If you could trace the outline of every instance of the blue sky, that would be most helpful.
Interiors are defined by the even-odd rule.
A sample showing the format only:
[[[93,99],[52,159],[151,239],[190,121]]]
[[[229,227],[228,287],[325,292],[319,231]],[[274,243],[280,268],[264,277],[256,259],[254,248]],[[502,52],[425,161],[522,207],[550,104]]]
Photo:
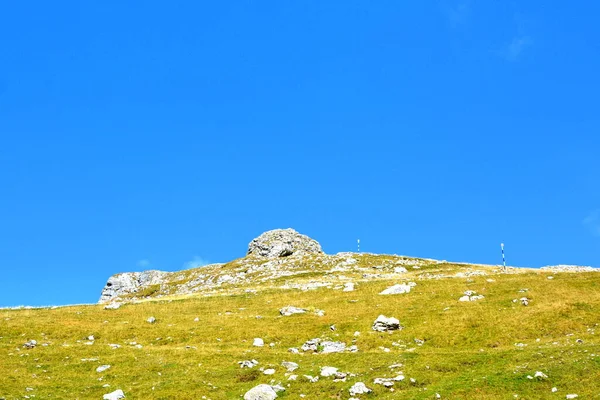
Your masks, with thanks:
[[[1,306],[96,302],[107,278],[114,273],[153,268],[173,271],[205,262],[222,262],[244,255],[248,241],[267,229],[292,227],[319,240],[327,253],[354,250],[359,237],[362,250],[492,264],[500,263],[499,244],[505,241],[508,264],[534,267],[562,263],[600,266],[600,117],[597,109],[600,84],[600,35],[598,2],[381,1],[343,1],[121,2],[113,1],[59,2],[23,1],[4,5],[0,18],[0,232]]]

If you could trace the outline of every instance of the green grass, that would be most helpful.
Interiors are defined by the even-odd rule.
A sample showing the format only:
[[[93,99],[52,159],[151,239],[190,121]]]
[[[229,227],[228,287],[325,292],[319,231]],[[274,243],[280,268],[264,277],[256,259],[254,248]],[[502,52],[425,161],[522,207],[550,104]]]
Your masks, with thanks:
[[[362,381],[374,391],[360,398],[434,399],[437,392],[445,399],[557,399],[564,399],[567,393],[578,393],[580,399],[598,398],[600,393],[600,342],[596,333],[600,319],[600,274],[555,274],[553,280],[538,272],[432,280],[416,278],[422,269],[410,273],[417,285],[408,295],[378,296],[381,290],[402,280],[359,282],[355,292],[326,289],[306,291],[277,289],[268,283],[257,285],[258,293],[152,301],[125,305],[117,310],[104,310],[102,306],[78,306],[52,309],[0,310],[0,398],[21,399],[26,395],[54,399],[101,399],[103,394],[121,388],[129,399],[237,399],[258,383],[281,382],[287,390],[279,395],[283,399],[298,399],[301,393],[308,399],[347,399],[353,382]],[[292,354],[287,350],[315,337],[339,340],[351,345],[355,340],[360,352],[339,354]],[[318,375],[322,366],[333,366],[356,375],[345,382],[333,382],[329,377],[310,384],[301,375]],[[371,324],[379,314],[398,318],[405,329],[388,334],[371,331]],[[396,384],[394,392],[372,382],[375,377],[394,377],[389,365],[401,363],[406,380]],[[277,310],[286,305],[325,310],[325,316],[319,317],[312,313],[282,317]],[[458,299],[467,288],[484,294],[485,300],[459,304]],[[293,361],[299,364],[297,381],[288,381],[281,361]],[[254,369],[241,369],[236,362],[254,358],[260,362]],[[251,346],[254,337],[262,337],[267,345],[261,349]],[[511,301],[524,296],[533,299],[528,307]],[[547,380],[529,380],[537,370],[549,375]],[[30,339],[38,340],[37,348],[27,350],[21,346]],[[265,376],[259,369],[276,368],[275,376]],[[97,373],[95,369],[104,363],[112,366],[107,372]],[[94,345],[85,344],[88,335],[95,335]],[[155,325],[145,322],[150,315],[157,318]],[[142,344],[141,349],[130,346],[130,341]],[[120,344],[122,348],[111,350],[110,343]],[[426,341],[422,346],[415,345],[415,338]],[[375,262],[371,259],[365,259],[366,266]],[[551,387],[558,387],[558,393],[551,393]],[[451,268],[441,264],[437,268]]]

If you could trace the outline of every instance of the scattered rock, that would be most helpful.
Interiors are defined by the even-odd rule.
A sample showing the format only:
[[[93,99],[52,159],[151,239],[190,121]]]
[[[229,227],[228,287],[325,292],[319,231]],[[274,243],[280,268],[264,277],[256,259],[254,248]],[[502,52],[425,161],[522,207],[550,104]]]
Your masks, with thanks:
[[[367,394],[373,391],[367,387],[366,386],[363,382],[356,382],[349,390],[351,396],[354,396],[358,394]]]
[[[300,314],[305,313],[308,311],[305,309],[299,308],[292,306],[286,306],[279,310],[280,314],[284,316],[290,316],[294,314]]]
[[[254,338],[253,342],[253,346],[258,347],[263,347],[264,345],[264,340],[260,338]]]
[[[402,328],[398,319],[391,317],[386,317],[383,315],[379,315],[377,319],[373,323],[372,329],[376,331],[382,332],[402,329]]]
[[[295,255],[322,254],[323,252],[319,243],[305,235],[299,233],[293,229],[277,229],[275,230],[267,231],[251,241],[248,247],[247,255],[254,255],[271,258],[285,257]]]
[[[35,340],[31,340],[23,344],[23,347],[28,349],[32,349],[36,347],[37,345],[37,341]]]
[[[319,344],[321,341],[321,339],[317,338],[306,341],[301,347],[301,350],[305,351],[312,351],[316,352],[318,349]]]
[[[346,349],[346,344],[342,342],[324,341],[320,343],[322,347],[321,354],[335,353],[344,352]]]
[[[482,295],[476,295],[475,291],[468,290],[464,292],[464,296],[460,297],[459,300],[461,302],[476,301],[484,298],[484,296]]]
[[[96,367],[96,372],[101,373],[107,370],[112,366],[108,365],[102,365],[97,368]]]
[[[276,371],[275,370],[275,369],[270,368],[272,369],[267,369],[263,371],[263,374],[268,375],[274,375]]]
[[[115,310],[120,308],[122,303],[116,302],[108,304],[103,308],[106,310]]]
[[[338,368],[327,366],[321,368],[320,375],[323,377],[329,377],[334,375],[337,374],[338,370]]]
[[[124,392],[120,389],[119,389],[107,394],[106,393],[103,397],[104,400],[117,400],[124,399],[125,397]]]
[[[526,297],[522,297],[520,300],[521,304],[524,306],[528,306],[528,305],[530,301],[531,300]]]
[[[289,372],[292,372],[296,370],[299,366],[298,364],[294,362],[284,361],[280,364]]]
[[[576,394],[567,394],[566,397],[566,399],[573,399],[578,398],[578,395]]]
[[[535,378],[546,379],[548,378],[548,376],[542,372],[541,371],[537,371],[534,375]]]
[[[393,386],[395,382],[402,381],[405,379],[405,375],[397,375],[396,377],[392,378],[375,378],[374,380],[374,384],[379,384],[389,388]]]
[[[355,284],[352,282],[348,282],[344,284],[343,292],[355,291]]]
[[[145,321],[148,323],[152,324],[156,322],[156,318],[152,316],[150,317]]]
[[[380,293],[378,294],[383,295],[387,295],[400,294],[409,293],[411,289],[411,286],[407,284],[396,284],[386,289]]]
[[[238,361],[238,365],[239,364],[241,368],[252,368],[257,365],[258,365],[258,361],[254,359],[250,360]]]
[[[245,393],[244,400],[273,400],[277,398],[277,393],[272,386],[265,384],[261,384],[256,386]]]

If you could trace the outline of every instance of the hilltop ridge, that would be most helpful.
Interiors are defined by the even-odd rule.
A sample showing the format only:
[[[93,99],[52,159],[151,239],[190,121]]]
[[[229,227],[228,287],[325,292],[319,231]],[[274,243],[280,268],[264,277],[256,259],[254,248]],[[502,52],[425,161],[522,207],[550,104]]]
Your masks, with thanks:
[[[122,273],[111,276],[102,291],[99,303],[107,303],[119,300],[133,300],[197,294],[236,293],[264,288],[288,288],[307,289],[319,287],[342,288],[344,284],[389,279],[436,279],[494,274],[505,272],[515,273],[527,270],[511,268],[504,272],[498,266],[480,264],[458,263],[429,259],[394,255],[345,252],[329,255],[325,253],[317,241],[292,229],[275,229],[262,234],[249,243],[246,256],[226,263],[209,265],[197,268],[174,272],[153,271]]]

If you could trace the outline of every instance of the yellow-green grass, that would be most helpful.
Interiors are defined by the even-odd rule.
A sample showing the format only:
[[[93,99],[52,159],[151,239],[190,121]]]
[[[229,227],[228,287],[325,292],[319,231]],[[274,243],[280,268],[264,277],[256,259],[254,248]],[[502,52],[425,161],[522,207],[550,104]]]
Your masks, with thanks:
[[[361,398],[433,399],[438,392],[445,399],[537,399],[565,398],[568,393],[578,393],[581,400],[600,396],[600,343],[595,332],[600,322],[600,276],[594,273],[556,274],[550,281],[545,273],[529,272],[521,274],[494,275],[457,279],[417,280],[417,286],[409,294],[382,296],[378,292],[398,281],[360,282],[352,293],[322,288],[310,291],[265,289],[253,294],[195,297],[128,304],[117,310],[104,310],[102,306],[77,306],[52,309],[0,310],[0,398],[13,399],[34,395],[36,399],[101,399],[103,394],[121,388],[129,399],[238,399],[250,388],[261,383],[281,383],[287,390],[278,395],[283,399],[298,399],[302,393],[309,399],[347,399],[353,382],[363,381],[374,392]],[[318,337],[357,344],[358,353],[329,354],[289,353],[289,347],[299,347],[307,340]],[[316,383],[309,383],[302,375],[317,376],[322,366],[333,366],[356,375],[345,382],[333,382],[332,378],[322,378]],[[398,318],[404,329],[391,333],[374,332],[370,327],[379,314]],[[279,308],[289,305],[326,310],[323,318],[310,313],[284,317],[279,315]],[[394,392],[372,382],[375,377],[394,377],[401,370],[407,379],[395,384]],[[288,381],[281,361],[293,361],[299,364],[297,381]],[[475,290],[486,298],[475,302],[457,302],[464,290]],[[257,359],[260,364],[253,369],[241,369],[237,361]],[[252,340],[258,337],[265,339],[266,347],[252,347]],[[528,307],[512,300],[525,296],[532,299]],[[39,343],[33,350],[21,346],[32,338]],[[545,373],[548,379],[527,379],[537,371]],[[275,367],[276,373],[267,377],[259,369]],[[97,373],[95,368],[104,364],[112,365],[108,371]],[[89,335],[96,337],[92,345],[85,344]],[[145,321],[151,315],[158,321],[152,325]],[[122,345],[120,349],[110,349],[111,342]],[[388,366],[399,363],[404,366],[391,370]],[[129,342],[138,342],[143,348],[134,348]],[[425,340],[422,346],[416,345],[414,339]]]

